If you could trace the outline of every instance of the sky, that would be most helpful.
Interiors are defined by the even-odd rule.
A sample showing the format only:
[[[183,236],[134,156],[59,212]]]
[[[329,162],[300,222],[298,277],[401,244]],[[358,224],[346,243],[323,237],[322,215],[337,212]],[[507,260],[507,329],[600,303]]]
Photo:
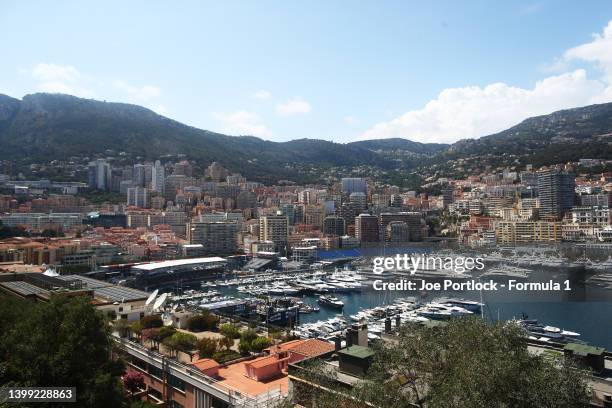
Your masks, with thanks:
[[[313,138],[344,142],[378,138],[401,137],[416,141],[451,143],[460,139],[478,137],[504,130],[528,117],[568,108],[612,101],[612,1],[432,1],[248,1],[114,1],[95,2],[1,0],[0,5],[0,92],[17,98],[36,92],[60,92],[93,99],[139,104],[188,125],[233,135],[252,135],[273,141]]]

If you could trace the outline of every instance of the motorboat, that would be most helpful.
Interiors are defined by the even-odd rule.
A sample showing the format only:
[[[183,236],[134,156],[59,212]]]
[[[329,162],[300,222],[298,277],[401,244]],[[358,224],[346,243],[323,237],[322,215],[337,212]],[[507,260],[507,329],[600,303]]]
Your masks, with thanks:
[[[341,300],[334,296],[328,295],[323,295],[318,297],[318,303],[324,306],[341,309],[344,307],[344,303]]]

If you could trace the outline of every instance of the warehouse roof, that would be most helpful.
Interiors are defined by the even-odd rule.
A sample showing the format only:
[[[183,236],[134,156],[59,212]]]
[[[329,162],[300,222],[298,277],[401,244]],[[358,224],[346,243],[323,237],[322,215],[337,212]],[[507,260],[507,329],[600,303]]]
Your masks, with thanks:
[[[174,260],[155,262],[144,264],[136,265],[131,268],[144,271],[150,271],[158,269],[190,265],[193,265],[209,263],[215,263],[226,262],[225,258],[217,257],[206,257],[202,258],[197,258]]]

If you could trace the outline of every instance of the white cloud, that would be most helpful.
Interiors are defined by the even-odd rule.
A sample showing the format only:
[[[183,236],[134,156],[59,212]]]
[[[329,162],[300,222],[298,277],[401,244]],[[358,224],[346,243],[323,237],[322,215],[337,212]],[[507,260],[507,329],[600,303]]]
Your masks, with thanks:
[[[215,112],[212,113],[213,117],[223,123],[223,126],[219,132],[232,135],[247,135],[261,137],[270,137],[272,133],[265,124],[263,124],[260,116],[254,113],[243,110],[240,110],[229,113]]]
[[[31,73],[34,78],[41,81],[68,81],[73,82],[81,78],[81,74],[74,66],[68,65],[61,65],[50,63],[40,63],[32,68]]]
[[[283,116],[290,116],[300,114],[306,114],[310,113],[312,109],[310,104],[306,101],[298,97],[292,99],[280,104],[276,105],[276,111],[278,115]]]
[[[272,95],[271,92],[270,92],[266,90],[260,90],[251,94],[251,98],[258,100],[266,100],[270,99]]]
[[[71,65],[63,65],[52,63],[40,63],[29,69],[21,69],[20,73],[30,77],[37,83],[35,87],[37,91],[52,93],[64,93],[82,97],[90,98],[96,95],[95,91],[90,88],[87,83],[88,79],[80,73],[78,69]]]
[[[593,34],[593,39],[591,42],[574,47],[568,50],[564,54],[564,58],[567,60],[580,60],[593,63],[605,73],[607,82],[612,83],[612,21],[610,21],[601,34]]]
[[[145,106],[161,114],[167,114],[167,109],[159,101],[162,92],[160,88],[154,85],[147,85],[137,86],[120,79],[107,79],[81,73],[77,68],[71,65],[63,65],[52,63],[40,63],[28,69],[20,69],[19,73],[28,77],[36,84],[32,87],[38,91],[52,93],[62,93],[82,97],[104,99],[116,101],[125,101]]]
[[[594,64],[606,74],[603,78],[590,78],[586,69],[579,69],[547,77],[539,81],[531,88],[516,87],[505,83],[494,83],[483,87],[471,86],[445,89],[421,108],[407,112],[388,121],[378,123],[361,135],[361,139],[400,137],[423,142],[438,142],[451,143],[460,139],[478,137],[498,132],[512,126],[529,117],[550,113],[557,110],[611,101],[612,97],[612,20],[601,34],[596,34],[591,42],[567,50],[561,59],[556,59],[552,67],[556,70],[566,69],[571,61],[579,60]]]

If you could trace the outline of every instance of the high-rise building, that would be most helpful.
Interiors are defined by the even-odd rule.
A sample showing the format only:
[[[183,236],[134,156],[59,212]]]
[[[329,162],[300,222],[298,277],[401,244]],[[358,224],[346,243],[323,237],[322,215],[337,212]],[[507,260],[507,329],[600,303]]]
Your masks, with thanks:
[[[342,193],[350,195],[351,193],[358,192],[362,193],[367,194],[367,184],[365,180],[361,178],[341,178],[342,189]]]
[[[146,175],[147,169],[146,171],[146,166],[142,164],[135,164],[133,167],[133,183],[135,186],[142,187],[146,187],[146,179],[147,179]]]
[[[270,241],[274,242],[274,250],[277,252],[285,253],[288,245],[288,221],[287,216],[278,214],[276,215],[272,215],[262,216],[259,220],[259,241]]]
[[[147,189],[142,187],[131,187],[127,189],[127,206],[133,206],[141,208],[150,208],[150,197],[149,193]]]
[[[410,241],[420,241],[423,239],[422,235],[422,216],[420,212],[399,212],[397,213],[384,213],[380,214],[381,236],[388,240],[390,239],[388,232],[388,225],[393,222],[402,222],[406,224]]]
[[[441,194],[442,192],[442,200],[443,208],[447,208],[450,204],[454,202],[454,191],[452,187],[447,187],[443,189],[442,188]]]
[[[193,177],[193,166],[187,160],[183,160],[178,163],[175,164],[174,167],[173,175],[181,175],[189,177]]]
[[[88,181],[89,187],[95,189],[108,191],[111,187],[112,174],[110,164],[106,160],[102,159],[97,159],[97,160],[90,162],[88,166]]]
[[[538,242],[557,242],[561,240],[561,236],[562,228],[561,223],[557,222],[533,221],[501,221],[497,223],[495,234],[498,244],[520,244]]]
[[[403,207],[404,203],[403,197],[399,194],[392,194],[390,197],[390,206],[395,208],[399,208]]]
[[[340,216],[333,215],[325,217],[324,222],[324,232],[326,235],[330,235],[343,236],[345,233],[345,220]]]
[[[151,187],[153,191],[163,194],[164,193],[165,173],[165,168],[158,159],[154,165],[152,171]]]
[[[356,238],[363,242],[379,242],[379,220],[377,216],[368,214],[361,214],[355,218],[355,234]]]
[[[188,225],[188,237],[190,244],[201,244],[204,251],[207,255],[211,253],[224,254],[236,252],[237,246],[237,238],[239,229],[239,225],[235,222],[193,222]]]
[[[386,240],[393,242],[408,242],[410,239],[410,233],[408,225],[402,221],[392,221],[387,225],[386,234]]]
[[[546,170],[538,172],[538,191],[540,206],[539,212],[541,217],[546,217],[556,219],[561,219],[565,213],[573,208],[575,191],[575,176],[568,172],[556,170]]]
[[[307,189],[300,191],[298,194],[298,202],[302,204],[312,204],[316,203],[316,195],[317,191],[313,189]]]
[[[363,192],[354,192],[349,195],[349,202],[355,206],[353,207],[359,211],[364,211],[367,207],[367,197],[365,193]]]
[[[243,191],[238,194],[236,201],[236,207],[239,209],[253,209],[257,207],[257,196],[254,192],[248,191]]]
[[[206,176],[213,180],[213,181],[218,182],[225,180],[229,173],[222,165],[217,162],[213,162],[206,170]]]
[[[283,215],[287,216],[289,224],[290,225],[300,224],[304,222],[304,214],[305,212],[304,205],[298,204],[283,204],[280,206],[280,210]]]
[[[315,226],[317,228],[322,228],[324,219],[325,218],[325,214],[323,206],[317,205],[307,205],[304,210],[304,223]]]

